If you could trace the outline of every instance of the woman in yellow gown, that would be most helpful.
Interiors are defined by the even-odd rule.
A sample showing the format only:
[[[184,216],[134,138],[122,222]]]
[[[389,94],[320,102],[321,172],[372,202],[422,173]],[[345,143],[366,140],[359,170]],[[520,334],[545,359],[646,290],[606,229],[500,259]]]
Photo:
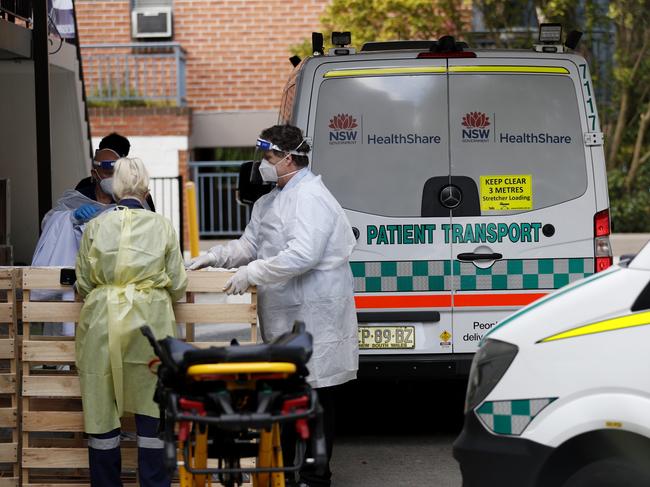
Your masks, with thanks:
[[[138,329],[143,325],[149,325],[158,339],[175,335],[176,325],[172,304],[184,295],[187,279],[176,233],[168,219],[143,208],[143,203],[148,193],[149,176],[141,160],[134,158],[121,158],[115,164],[113,191],[118,207],[90,221],[85,230],[77,259],[77,288],[84,301],[76,336],[76,363],[80,377],[85,429],[89,435],[89,459],[92,486],[119,486],[121,466],[119,442],[120,436],[120,418],[127,413],[135,414],[137,431],[139,482],[144,487],[161,487],[171,485],[163,467],[163,444],[157,433],[159,410],[153,400],[156,378],[148,369],[148,363],[155,357],[152,349]]]

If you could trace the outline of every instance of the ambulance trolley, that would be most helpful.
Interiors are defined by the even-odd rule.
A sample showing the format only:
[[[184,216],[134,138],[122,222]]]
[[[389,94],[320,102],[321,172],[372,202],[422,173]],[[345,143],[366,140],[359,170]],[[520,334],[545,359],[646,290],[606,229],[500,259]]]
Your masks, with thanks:
[[[563,288],[521,310],[495,327],[485,336],[472,364],[466,399],[464,428],[454,445],[454,455],[461,467],[464,487],[502,486],[533,487],[639,487],[650,485],[650,246],[646,245],[632,261]]]
[[[558,41],[544,37],[536,47],[528,50],[479,50],[445,37],[437,41],[404,41],[368,43],[358,52],[343,45],[350,40],[334,40],[339,45],[327,54],[311,56],[296,66],[283,92],[279,121],[299,126],[313,142],[311,165],[345,210],[358,242],[351,259],[359,324],[360,376],[429,377],[467,375],[473,354],[482,338],[511,313],[561,287],[607,268],[612,263],[609,245],[609,207],[602,135],[587,61]]]

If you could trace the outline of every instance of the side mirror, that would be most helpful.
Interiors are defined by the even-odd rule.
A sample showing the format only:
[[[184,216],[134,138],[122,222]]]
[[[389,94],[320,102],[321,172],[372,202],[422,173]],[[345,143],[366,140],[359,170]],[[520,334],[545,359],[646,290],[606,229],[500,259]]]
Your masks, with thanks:
[[[636,256],[636,254],[624,254],[619,257],[619,265],[627,266]]]
[[[274,185],[265,183],[262,180],[258,170],[255,167],[254,161],[248,161],[241,164],[239,172],[237,191],[237,201],[241,204],[252,206],[260,197],[270,192]]]

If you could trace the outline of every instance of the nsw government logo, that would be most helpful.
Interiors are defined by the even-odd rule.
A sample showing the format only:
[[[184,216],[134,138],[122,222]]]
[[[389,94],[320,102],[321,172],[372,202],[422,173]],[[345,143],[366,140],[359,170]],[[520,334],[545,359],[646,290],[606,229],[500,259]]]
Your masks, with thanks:
[[[330,130],[329,137],[329,144],[355,144],[360,140],[357,121],[354,117],[348,114],[337,114],[330,119],[329,126]]]
[[[490,119],[484,112],[469,112],[463,117],[462,122],[463,127],[462,132],[462,142],[488,142],[490,135]]]

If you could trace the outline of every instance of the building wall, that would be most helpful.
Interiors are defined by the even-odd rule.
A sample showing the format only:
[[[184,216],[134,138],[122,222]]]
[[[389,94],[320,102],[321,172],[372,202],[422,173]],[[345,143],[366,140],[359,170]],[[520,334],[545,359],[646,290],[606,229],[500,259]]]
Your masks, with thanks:
[[[217,110],[225,111],[240,110],[276,110],[279,104],[281,91],[292,68],[288,60],[291,55],[288,47],[310,37],[312,31],[319,30],[319,20],[329,0],[230,0],[219,2],[208,0],[175,0],[174,7],[176,15],[174,24],[175,38],[188,50],[188,101],[196,111]]]
[[[0,63],[0,124],[3,128],[0,132],[0,143],[2,147],[0,154],[0,178],[8,178],[10,182],[10,242],[13,246],[14,262],[26,265],[30,264],[39,233],[37,181],[35,176],[37,169],[35,135],[36,137],[35,119],[33,63],[25,61],[11,65],[7,62]]]
[[[173,0],[173,41],[180,43],[187,52],[186,76],[188,105],[196,112],[211,111],[244,111],[277,110],[282,88],[291,70],[289,47],[311,37],[311,32],[319,29],[319,21],[329,0]],[[81,45],[100,43],[132,43],[130,27],[130,0],[103,1],[77,0],[76,5]]]
[[[8,178],[10,182],[10,241],[14,249],[14,262],[21,265],[30,264],[39,235],[39,223],[36,139],[36,113],[34,97],[34,77],[33,60],[6,60],[0,62],[0,138],[0,179]],[[79,180],[88,175],[90,156],[84,143],[80,115],[76,73],[73,66],[54,65],[50,56],[50,113],[52,202],[46,202],[50,207],[65,190],[75,187]],[[74,50],[73,46],[65,45],[62,51],[70,49]]]
[[[94,136],[101,137],[113,131],[132,136],[169,136],[182,135],[187,137],[190,133],[190,127],[191,123],[190,112],[189,108],[163,107],[122,107],[118,108],[94,107],[89,109],[89,114],[91,121],[91,132]]]

